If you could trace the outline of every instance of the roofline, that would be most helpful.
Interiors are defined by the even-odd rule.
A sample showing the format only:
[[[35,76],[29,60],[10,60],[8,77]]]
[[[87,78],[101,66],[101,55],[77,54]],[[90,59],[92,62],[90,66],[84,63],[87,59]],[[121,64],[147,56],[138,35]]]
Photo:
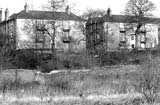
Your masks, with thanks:
[[[36,18],[33,16],[29,14],[27,18],[27,16],[25,17],[18,17],[19,14],[25,11],[23,10],[18,13],[14,14],[13,14],[9,17],[12,19],[35,19],[48,20],[53,20],[50,18],[51,19],[47,18],[42,18],[36,17]],[[67,20],[80,21],[87,21],[85,19],[81,18],[81,17],[76,15],[72,13],[71,13],[67,15],[72,16],[74,16],[78,18],[76,19],[71,18],[73,19],[64,19],[58,18],[55,20]],[[30,12],[47,12],[52,13],[54,12],[50,11],[44,11],[34,10],[30,10]],[[60,13],[64,14],[63,13],[65,14],[66,12],[60,12],[59,11],[53,13]],[[12,18],[12,16],[13,16],[13,17]]]
[[[103,20],[97,23],[104,22],[111,22],[122,23],[120,22],[125,23],[137,23],[135,22],[131,22],[131,20],[132,18],[135,18],[136,19],[136,16],[127,15],[114,15],[108,16],[107,14],[102,17],[95,17],[91,19],[93,19],[92,23],[94,20],[94,23],[98,21],[94,18],[100,19]],[[106,15],[109,19],[110,16],[112,20],[112,16],[124,16],[125,17],[126,16],[126,20],[128,16],[128,20],[124,21],[117,21],[111,20],[107,19],[109,20],[105,19]],[[146,17],[142,17],[147,20],[144,20],[148,23],[156,24],[160,23],[160,18],[156,18]],[[89,19],[86,21],[89,22],[91,20]],[[132,20],[132,21],[136,21],[134,20]],[[124,18],[124,20],[125,20],[125,19]],[[90,23],[88,23],[88,24],[89,24]]]

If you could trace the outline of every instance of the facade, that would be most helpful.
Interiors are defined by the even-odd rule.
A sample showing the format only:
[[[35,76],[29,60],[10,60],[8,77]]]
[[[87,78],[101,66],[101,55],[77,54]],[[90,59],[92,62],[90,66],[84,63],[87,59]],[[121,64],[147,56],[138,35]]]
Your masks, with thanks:
[[[129,30],[128,24],[129,24],[131,19],[133,19],[133,16],[119,15],[113,15],[112,16],[111,11],[109,8],[106,15],[100,18],[101,17],[92,18],[87,21],[86,26],[87,33],[87,37],[86,37],[88,42],[86,42],[87,49],[91,49],[93,50],[98,48],[103,45],[103,49],[105,46],[105,49],[110,51],[114,50],[122,49],[124,48],[131,49],[135,48],[136,41],[135,34],[135,30],[134,26],[132,30]],[[160,19],[148,18],[144,18],[144,19],[146,22],[145,26],[142,26],[142,31],[138,36],[138,42],[137,40],[138,49],[153,48],[157,47],[158,45],[160,30],[159,32],[160,28],[159,27]],[[97,39],[98,37],[101,42],[102,43],[96,44],[94,43],[96,43],[94,39],[98,40]],[[134,23],[135,21],[133,20],[132,22]]]
[[[73,50],[77,51],[77,50],[82,48],[85,46],[84,43],[79,44],[78,45],[76,41],[84,37],[83,32],[82,33],[78,26],[79,22],[84,22],[84,20],[69,11],[68,6],[65,12],[40,11],[30,10],[29,11],[29,7],[27,4],[24,6],[24,10],[23,10],[18,13],[14,14],[9,17],[8,10],[9,9],[6,9],[5,14],[5,19],[4,21],[0,20],[0,34],[2,38],[4,35],[4,41],[1,47],[5,48],[6,52],[8,50],[27,49],[46,50],[51,50],[52,39],[55,38],[55,46],[57,50],[60,50],[64,51]],[[2,18],[2,9],[0,13],[0,14]],[[52,35],[55,34],[55,36]]]

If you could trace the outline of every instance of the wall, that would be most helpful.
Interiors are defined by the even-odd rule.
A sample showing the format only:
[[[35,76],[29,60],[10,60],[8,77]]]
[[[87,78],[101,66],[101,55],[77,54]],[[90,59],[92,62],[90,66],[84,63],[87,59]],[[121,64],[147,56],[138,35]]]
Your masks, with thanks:
[[[85,42],[84,44],[83,42],[79,44],[76,42],[82,38],[85,38],[82,32],[77,25],[78,21],[57,21],[56,24],[56,30],[55,45],[58,50],[62,50],[67,51],[68,49],[68,44],[63,43],[61,39],[65,35],[63,31],[62,32],[63,28],[71,28],[70,32],[70,36],[74,39],[70,45],[72,50],[79,50],[83,48],[84,50],[85,46]],[[21,19],[17,19],[17,33],[18,31],[17,39],[17,43],[18,49],[29,48],[35,48],[35,30],[35,20],[28,19],[28,20]],[[51,37],[47,34],[45,34],[46,41],[45,42],[45,48],[51,48]],[[53,32],[53,31],[51,27],[53,26],[49,24],[48,20],[44,20],[45,25],[46,23],[46,28],[47,28],[49,32]],[[42,20],[37,20],[40,21]]]
[[[104,37],[105,35],[107,42],[108,40],[108,46],[109,48],[107,49],[112,50],[114,50],[118,48],[118,45],[121,40],[123,40],[123,36],[121,32],[120,34],[120,31],[121,27],[123,29],[125,25],[125,23],[108,22],[105,22],[104,25]],[[147,31],[146,36],[146,42],[147,40],[146,46],[147,48],[151,48],[157,46],[158,42],[158,25],[154,24],[146,24],[146,26],[145,27]],[[131,49],[132,47],[133,44],[135,47],[135,36],[134,36],[132,41],[132,36],[130,35],[134,35],[134,31],[129,30],[131,31],[126,31],[125,35],[126,35],[127,42],[126,43],[127,48]],[[144,44],[140,44],[140,37],[138,37],[139,42],[139,46],[142,46],[140,47],[145,48]]]

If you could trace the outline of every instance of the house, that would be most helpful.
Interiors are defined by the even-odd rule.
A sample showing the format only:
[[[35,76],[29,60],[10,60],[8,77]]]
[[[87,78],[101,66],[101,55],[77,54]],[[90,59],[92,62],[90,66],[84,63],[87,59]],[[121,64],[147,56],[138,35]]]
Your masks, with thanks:
[[[78,26],[79,22],[83,22],[85,21],[78,16],[74,14],[69,10],[69,6],[67,6],[66,10],[63,12],[42,11],[32,10],[29,9],[29,5],[25,4],[24,9],[18,13],[13,14],[9,17],[9,11],[7,8],[5,11],[5,19],[6,20],[2,21],[2,10],[0,10],[0,37],[4,39],[5,40],[1,41],[2,45],[0,47],[6,51],[6,52],[10,50],[26,49],[47,50],[45,51],[51,50],[53,38],[55,38],[55,48],[58,50],[64,51],[73,50],[77,51],[78,50],[85,47],[84,43],[79,44],[78,45],[76,41],[84,37],[83,32],[82,33]],[[54,32],[55,36],[52,36]]]
[[[135,27],[132,27],[132,30],[131,30],[128,24],[132,23],[136,23],[136,18],[133,17],[135,16],[119,15],[115,15],[111,14],[111,12],[110,8],[109,8],[106,15],[102,17],[89,18],[86,24],[86,40],[87,40],[86,44],[86,48],[90,51],[92,50],[93,51],[99,48],[100,48],[100,46],[109,51],[113,51],[124,48],[131,49],[135,48],[136,41],[135,32]],[[142,32],[138,35],[137,41],[138,49],[153,48],[157,47],[160,35],[160,26],[159,28],[160,19],[158,18],[148,18],[144,17],[143,20],[147,23],[141,28]]]

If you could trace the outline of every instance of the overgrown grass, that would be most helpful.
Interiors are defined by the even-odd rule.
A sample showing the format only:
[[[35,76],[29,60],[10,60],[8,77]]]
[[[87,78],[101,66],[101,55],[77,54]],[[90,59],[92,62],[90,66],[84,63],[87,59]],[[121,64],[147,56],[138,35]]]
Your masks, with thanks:
[[[4,92],[6,97],[10,95],[14,95],[18,98],[28,97],[30,96],[34,97],[35,96],[41,98],[39,99],[43,99],[46,97],[51,97],[60,96],[58,97],[68,96],[79,97],[79,100],[73,100],[72,102],[64,100],[63,102],[59,102],[59,103],[52,101],[52,102],[29,102],[30,103],[24,102],[25,103],[17,102],[17,104],[25,105],[26,104],[41,104],[43,105],[45,103],[45,105],[53,103],[57,104],[61,104],[63,103],[65,105],[67,102],[71,104],[71,103],[75,104],[77,103],[82,104],[83,102],[86,104],[95,104],[94,102],[87,100],[88,97],[95,96],[99,97],[98,96],[108,97],[115,96],[110,99],[114,99],[116,94],[116,97],[122,98],[121,94],[122,95],[125,94],[129,94],[131,95],[136,93],[135,89],[133,85],[132,85],[139,76],[139,72],[141,68],[139,65],[126,65],[122,66],[116,66],[111,67],[95,68],[89,71],[82,72],[74,72],[70,71],[68,72],[64,72],[48,75],[50,74],[40,74],[36,76],[43,78],[45,82],[43,83],[34,80],[33,74],[29,77],[25,74],[32,74],[28,72],[30,72],[34,73],[34,72],[27,70],[29,71],[23,71],[27,73],[24,73],[18,70],[18,79],[16,84],[14,80],[15,79],[1,79],[1,83],[4,84],[0,86],[1,88],[1,93],[3,92],[3,88],[5,84],[7,88]],[[0,75],[4,74],[3,75],[3,77],[7,77],[4,75],[8,75],[9,71],[8,73],[1,73]],[[11,71],[10,70],[10,75],[14,75],[16,73]],[[98,101],[103,104],[105,104],[102,100]],[[82,102],[81,99],[85,99],[86,98],[87,99]],[[29,81],[24,80],[24,79],[28,78]],[[115,100],[113,100],[113,103],[116,103]],[[14,105],[16,102],[12,104]],[[133,101],[135,98],[134,96]],[[127,99],[126,102],[128,102]]]
[[[124,70],[120,70],[119,72],[119,69],[123,69],[125,67],[117,67],[115,68],[104,68],[100,70],[97,70],[98,68],[94,70],[89,71],[73,72],[71,71],[53,74],[49,75],[45,74],[37,75],[35,78],[40,77],[44,79],[45,83],[43,85],[40,80],[40,82],[41,84],[36,85],[35,89],[37,89],[37,91],[42,87],[47,90],[44,90],[42,91],[49,92],[45,94],[47,94],[52,96],[61,94],[62,95],[71,95],[78,96],[81,94],[89,95],[93,93],[96,94],[100,95],[117,94],[123,94],[128,93],[130,86],[130,84],[127,79],[126,81],[125,78],[128,77],[124,74],[126,73],[120,73]],[[17,85],[18,85],[17,90],[23,90],[21,89],[27,90],[31,89],[32,90],[35,84],[36,83],[40,83],[35,81],[32,73],[32,77],[28,77],[24,72],[22,77],[21,73],[22,74],[19,70],[18,74],[18,78]],[[4,80],[3,80],[2,84],[8,84],[9,87],[14,84],[14,79],[6,79]],[[27,78],[31,81],[25,81],[23,80]],[[15,72],[11,72],[13,76],[14,74],[15,76]],[[5,77],[5,73],[3,73],[3,77]],[[29,71],[27,72],[31,72],[33,73],[35,72]],[[127,71],[129,75],[129,73],[131,72]],[[129,67],[128,65],[127,69]],[[12,87],[11,90],[13,89]]]

